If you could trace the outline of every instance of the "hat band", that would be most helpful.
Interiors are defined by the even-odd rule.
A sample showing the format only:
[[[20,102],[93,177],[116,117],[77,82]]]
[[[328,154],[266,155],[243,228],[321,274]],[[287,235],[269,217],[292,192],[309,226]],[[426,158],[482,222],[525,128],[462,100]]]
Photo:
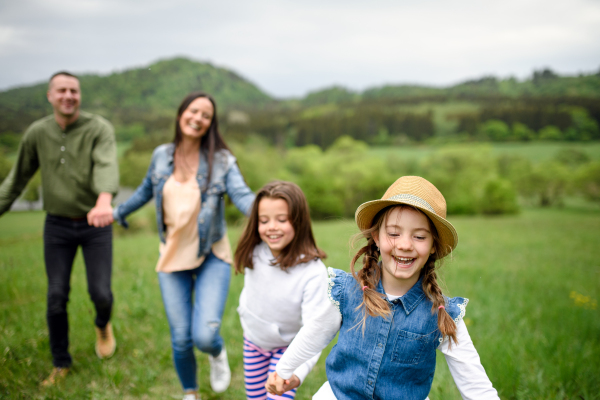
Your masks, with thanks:
[[[384,200],[388,200],[404,202],[409,202],[409,204],[417,205],[426,209],[437,215],[437,214],[431,205],[421,198],[410,194],[398,194]]]

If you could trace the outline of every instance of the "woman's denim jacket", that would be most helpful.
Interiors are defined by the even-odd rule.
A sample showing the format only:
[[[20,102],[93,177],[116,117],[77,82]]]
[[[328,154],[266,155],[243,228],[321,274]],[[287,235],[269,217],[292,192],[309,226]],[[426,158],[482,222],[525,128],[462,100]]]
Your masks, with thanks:
[[[326,361],[326,373],[333,391],[338,400],[375,399],[386,399],[421,400],[426,399],[430,391],[436,364],[436,351],[442,340],[442,336],[437,327],[437,312],[432,313],[432,303],[422,289],[422,278],[403,296],[389,303],[392,314],[388,318],[367,316],[364,333],[362,329],[362,308],[356,308],[361,305],[363,293],[358,282],[347,272],[329,268],[329,287],[330,299],[339,309],[342,316],[342,322],[337,343],[331,351]],[[446,309],[457,323],[464,315],[467,298],[446,298]],[[378,293],[385,293],[380,280],[377,289]]]
[[[224,194],[227,193],[232,201],[240,211],[247,215],[254,201],[255,195],[246,184],[238,168],[235,157],[228,150],[220,150],[215,152],[210,183],[206,183],[208,170],[206,155],[200,151],[200,161],[196,177],[198,185],[201,189],[201,208],[197,218],[198,230],[200,241],[198,256],[205,255],[211,251],[212,244],[220,239],[226,234]],[[174,143],[160,145],[154,150],[148,171],[142,183],[128,200],[113,210],[113,218],[124,227],[128,226],[125,217],[141,207],[154,197],[156,205],[156,216],[160,241],[165,243],[165,226],[163,220],[163,186],[173,171],[173,165]]]

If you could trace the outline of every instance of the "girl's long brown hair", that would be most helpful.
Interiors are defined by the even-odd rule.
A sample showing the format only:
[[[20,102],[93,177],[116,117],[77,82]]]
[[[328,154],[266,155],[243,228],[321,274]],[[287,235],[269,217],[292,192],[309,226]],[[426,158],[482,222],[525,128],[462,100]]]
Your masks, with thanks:
[[[436,266],[437,254],[440,254],[441,246],[440,240],[435,226],[426,214],[415,208],[407,205],[386,207],[374,217],[372,226],[355,236],[354,242],[363,238],[367,240],[366,245],[359,249],[353,258],[350,265],[351,271],[354,277],[359,283],[361,287],[367,286],[363,292],[363,300],[357,309],[363,309],[363,317],[361,323],[364,330],[366,324],[367,316],[380,316],[385,318],[391,314],[388,301],[376,289],[381,277],[381,269],[378,263],[380,254],[372,234],[379,230],[393,209],[397,207],[413,209],[426,216],[433,236],[433,244],[435,251],[428,259],[421,271],[423,277],[422,288],[433,304],[431,310],[432,314],[438,312],[438,328],[442,335],[451,339],[449,346],[453,342],[457,345],[456,326],[454,321],[444,308],[438,310],[438,306],[446,306],[442,291],[437,282]],[[354,265],[362,255],[363,268],[357,272]],[[442,261],[438,260],[438,268]]]
[[[284,270],[298,264],[318,258],[325,259],[327,254],[317,247],[312,230],[308,204],[303,192],[295,183],[284,181],[276,181],[269,183],[259,190],[254,201],[248,221],[238,243],[234,258],[236,273],[243,273],[245,267],[253,269],[253,262],[252,258],[254,249],[261,241],[258,231],[259,218],[258,213],[258,206],[262,198],[283,199],[288,204],[289,218],[294,230],[294,238],[281,252],[277,258],[273,261],[273,265],[277,265]]]

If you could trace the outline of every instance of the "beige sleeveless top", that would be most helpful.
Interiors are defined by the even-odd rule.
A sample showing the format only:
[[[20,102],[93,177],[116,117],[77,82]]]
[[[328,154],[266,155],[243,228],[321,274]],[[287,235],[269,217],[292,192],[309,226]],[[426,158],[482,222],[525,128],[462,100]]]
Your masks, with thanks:
[[[163,217],[166,228],[165,237],[165,243],[160,242],[159,247],[160,256],[156,268],[156,272],[170,272],[194,269],[204,262],[204,256],[198,257],[199,242],[197,218],[200,211],[200,190],[194,175],[186,182],[177,182],[172,174],[165,183],[163,190]],[[231,245],[226,234],[221,239],[212,245],[212,250],[215,256],[228,263],[232,263]]]

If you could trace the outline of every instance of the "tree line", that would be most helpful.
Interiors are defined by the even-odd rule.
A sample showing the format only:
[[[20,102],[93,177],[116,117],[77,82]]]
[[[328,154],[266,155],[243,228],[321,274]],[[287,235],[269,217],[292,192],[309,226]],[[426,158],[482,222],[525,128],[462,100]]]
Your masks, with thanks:
[[[114,124],[119,142],[127,142],[146,136],[169,136],[172,130],[173,118],[179,101],[190,91],[202,90],[216,97],[222,129],[231,137],[240,140],[250,135],[263,136],[270,144],[287,148],[315,144],[325,150],[341,136],[349,136],[372,145],[386,145],[472,141],[504,141],[553,140],[584,141],[600,139],[600,72],[573,76],[561,76],[548,69],[536,71],[527,79],[484,77],[444,88],[412,85],[387,85],[356,92],[337,86],[313,92],[301,98],[283,99],[273,98],[233,71],[180,57],[156,62],[144,67],[115,72],[105,76],[87,74],[80,77],[83,95],[82,108],[105,117]],[[45,98],[47,83],[0,92],[0,147],[8,152],[15,151],[22,133],[31,122],[52,112]]]

